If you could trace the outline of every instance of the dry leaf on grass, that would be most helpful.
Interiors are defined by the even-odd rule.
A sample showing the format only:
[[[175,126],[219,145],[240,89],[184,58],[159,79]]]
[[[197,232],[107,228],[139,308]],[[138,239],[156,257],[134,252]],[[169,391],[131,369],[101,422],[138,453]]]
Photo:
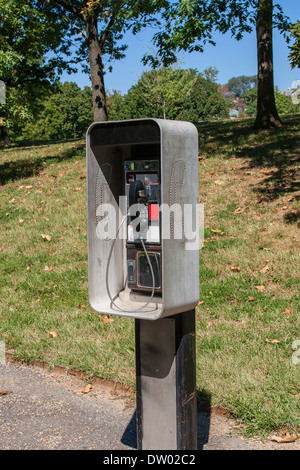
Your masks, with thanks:
[[[271,436],[271,441],[274,441],[280,443],[286,443],[293,442],[297,440],[297,436],[295,434],[291,434],[287,433],[285,434],[282,435],[284,436],[277,436],[275,435]]]
[[[50,331],[48,332],[49,334],[52,338],[56,338],[57,336],[57,332],[55,331]]]
[[[114,322],[114,319],[110,317],[105,315],[105,316],[100,317],[101,321],[104,323],[110,323]]]
[[[230,269],[235,272],[240,272],[241,270],[241,268],[236,266],[230,266]]]
[[[242,213],[242,211],[243,213],[245,209],[243,209],[240,207],[239,207],[233,212],[232,213],[233,215],[237,215]]]
[[[41,234],[41,237],[46,240],[50,242],[52,239],[50,235],[45,234]]]
[[[290,307],[286,308],[282,313],[284,314],[288,314],[292,312],[292,308]]]
[[[264,274],[265,273],[269,271],[270,270],[269,265],[268,267],[267,265],[263,267],[260,271],[260,272]]]
[[[265,338],[265,342],[275,344],[281,342],[277,339],[268,339],[266,336]]]
[[[260,292],[264,292],[265,290],[265,286],[261,285],[263,286],[255,286],[255,290],[256,289]]]

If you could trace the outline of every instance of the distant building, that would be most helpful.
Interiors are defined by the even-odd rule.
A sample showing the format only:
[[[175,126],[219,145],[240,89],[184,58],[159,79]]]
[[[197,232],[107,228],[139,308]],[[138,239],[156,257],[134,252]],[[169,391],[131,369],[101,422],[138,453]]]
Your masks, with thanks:
[[[292,87],[290,88],[295,89],[296,89],[300,88],[300,80],[296,80],[292,83]]]
[[[291,88],[289,88],[286,90],[280,91],[280,93],[286,96],[290,96],[293,103],[295,104],[299,104],[300,102],[300,80],[295,80],[292,84]]]

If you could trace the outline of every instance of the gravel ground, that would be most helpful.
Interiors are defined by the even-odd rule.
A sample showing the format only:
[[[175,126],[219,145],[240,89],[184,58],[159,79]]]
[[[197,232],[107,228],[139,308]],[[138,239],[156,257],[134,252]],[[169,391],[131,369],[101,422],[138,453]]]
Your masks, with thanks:
[[[87,393],[81,393],[88,383],[77,377],[63,372],[51,372],[36,367],[14,363],[8,363],[0,366],[0,450],[129,450],[136,449],[135,403],[133,397],[121,391],[116,392],[98,383],[92,384],[92,389]],[[209,450],[300,450],[299,441],[282,444],[270,441],[265,442],[243,438],[239,428],[233,420],[212,413],[198,412],[198,449]]]

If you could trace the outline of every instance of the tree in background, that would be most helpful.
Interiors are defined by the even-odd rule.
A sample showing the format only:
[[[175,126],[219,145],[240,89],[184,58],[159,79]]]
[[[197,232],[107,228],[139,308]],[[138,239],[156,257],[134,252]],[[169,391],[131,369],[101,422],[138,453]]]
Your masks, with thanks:
[[[93,120],[92,93],[90,87],[85,87],[82,91],[76,83],[70,82],[65,82],[64,84],[58,83],[53,85],[51,92],[47,97],[37,99],[37,110],[33,119],[27,122],[23,129],[16,130],[22,134],[22,138],[31,140],[81,138],[85,135],[87,129]]]
[[[254,127],[258,129],[263,128],[276,127],[280,127],[282,123],[279,117],[276,106],[274,90],[273,55],[273,40],[272,36],[273,26],[273,0],[258,0],[256,22],[257,52],[258,75],[257,98],[257,112]]]
[[[297,21],[291,28],[290,30],[292,38],[296,42],[291,46],[289,46],[291,51],[289,55],[289,60],[290,58],[292,68],[296,68],[296,67],[300,68],[300,21]]]
[[[0,0],[0,79],[6,85],[6,103],[0,106],[0,115],[1,119],[0,130],[0,141],[9,142],[9,135],[8,128],[19,122],[23,122],[31,116],[34,98],[38,86],[45,88],[53,81],[58,73],[65,68],[71,70],[66,60],[61,57],[67,53],[68,39],[63,19],[53,17],[50,9],[46,5],[43,12],[37,9],[34,1],[22,0]],[[46,59],[45,55],[51,50],[56,54],[52,59]],[[62,37],[66,38],[65,43],[61,43]]]
[[[225,87],[227,87],[229,91],[234,93],[235,95],[240,97],[242,95],[246,93],[251,89],[253,88],[257,88],[257,76],[255,75],[253,76],[246,76],[232,77],[225,85]]]
[[[178,52],[182,50],[190,52],[195,51],[203,52],[205,43],[214,44],[212,33],[217,30],[223,33],[230,31],[235,39],[240,40],[246,32],[251,32],[255,25],[257,34],[258,91],[258,104],[255,124],[256,128],[263,128],[282,125],[275,107],[273,76],[273,62],[272,53],[273,49],[272,38],[272,29],[275,25],[281,32],[287,32],[290,26],[288,20],[284,15],[280,5],[273,6],[273,0],[177,0],[163,15],[165,23],[162,29],[153,38],[157,51],[155,56],[148,54],[143,59],[143,63],[151,63],[153,67],[159,64],[168,65],[175,61]]]
[[[152,1],[146,0],[88,0],[44,0],[35,2],[42,7],[47,4],[52,7],[52,14],[56,14],[57,18],[63,17],[67,21],[70,33],[76,36],[80,44],[75,54],[77,63],[81,62],[85,71],[89,72],[91,77],[94,115],[94,121],[107,121],[107,113],[106,96],[104,80],[104,57],[108,58],[108,62],[123,58],[127,46],[120,43],[126,31],[131,30],[134,35],[148,24],[156,21],[155,15],[159,12],[162,7],[167,7],[169,3],[165,0],[156,0]]]
[[[279,115],[289,114],[292,113],[296,113],[300,111],[300,105],[294,104],[290,96],[287,96],[275,89],[274,95],[275,99],[276,108]],[[243,95],[241,97],[247,105],[246,113],[248,116],[255,117],[257,113],[257,89],[253,88]]]
[[[122,97],[116,92],[110,96],[109,118],[112,120],[119,119],[130,119],[148,117],[150,116],[163,119],[173,119],[186,120],[196,122],[203,120],[224,118],[228,116],[228,103],[218,92],[218,85],[206,76],[212,76],[215,80],[217,72],[213,67],[214,74],[211,74],[212,68],[205,70],[201,75],[194,69],[182,69],[170,67],[162,68],[145,72],[134,86],[132,86],[126,95]]]

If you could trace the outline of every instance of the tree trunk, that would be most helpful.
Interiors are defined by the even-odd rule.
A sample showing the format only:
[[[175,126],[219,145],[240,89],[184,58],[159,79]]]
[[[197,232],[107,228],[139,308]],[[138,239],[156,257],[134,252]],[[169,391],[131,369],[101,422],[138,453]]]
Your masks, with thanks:
[[[8,144],[12,141],[10,141],[9,132],[8,128],[5,126],[0,126],[0,144]]]
[[[273,20],[272,16],[273,12],[273,0],[258,0],[257,19],[256,23],[257,45],[258,77],[257,115],[254,127],[258,129],[264,129],[272,127],[280,127],[282,123],[278,115],[275,102],[274,90],[273,67],[273,56],[272,33]]]
[[[89,15],[86,19],[87,44],[89,56],[91,78],[94,116],[94,122],[107,121],[108,117],[107,115],[106,98],[104,82],[104,77],[102,57],[102,53],[98,37],[97,20],[97,15]]]

